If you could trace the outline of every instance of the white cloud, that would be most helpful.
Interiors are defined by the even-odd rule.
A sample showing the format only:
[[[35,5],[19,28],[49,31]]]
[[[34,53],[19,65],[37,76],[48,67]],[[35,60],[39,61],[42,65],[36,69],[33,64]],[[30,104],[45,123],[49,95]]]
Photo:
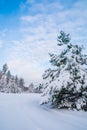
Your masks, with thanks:
[[[31,7],[28,6],[29,2],[28,0],[25,4],[23,4],[25,10],[26,7],[28,12],[27,15],[22,15],[20,19],[20,24],[21,22],[20,28],[20,32],[17,32],[21,34],[21,39],[10,41],[11,46],[12,47],[7,49],[8,60],[8,64],[12,70],[13,70],[21,76],[25,77],[26,81],[31,81],[40,80],[41,78],[41,76],[45,69],[48,68],[49,64],[49,57],[48,53],[51,52],[55,53],[55,52],[59,53],[60,50],[57,47],[57,35],[61,29],[71,34],[73,41],[80,42],[85,41],[83,42],[87,41],[87,36],[86,38],[87,30],[86,31],[87,24],[87,20],[86,22],[87,16],[87,9],[83,7],[85,6],[84,2],[77,2],[71,6],[73,7],[71,8],[65,8],[64,5],[57,2],[48,3],[45,1],[47,3],[40,3],[38,4],[31,0],[31,3],[33,3]]]

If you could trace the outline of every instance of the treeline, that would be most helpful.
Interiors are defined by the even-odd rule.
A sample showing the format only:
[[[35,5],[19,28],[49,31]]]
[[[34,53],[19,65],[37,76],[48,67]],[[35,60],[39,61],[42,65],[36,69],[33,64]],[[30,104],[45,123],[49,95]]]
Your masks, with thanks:
[[[18,78],[17,74],[16,76],[12,75],[9,69],[7,64],[4,64],[2,68],[2,70],[0,70],[0,92],[13,93],[18,93],[26,91],[27,88],[25,87],[25,83],[23,78]]]
[[[27,86],[25,86],[25,82],[23,78],[19,78],[16,74],[15,76],[11,74],[11,71],[9,69],[7,64],[4,64],[2,67],[1,71],[0,69],[0,92],[11,93],[25,93],[23,92],[28,93],[40,93],[41,92],[40,87],[41,86],[37,85],[38,86],[34,85],[34,83],[31,83]]]

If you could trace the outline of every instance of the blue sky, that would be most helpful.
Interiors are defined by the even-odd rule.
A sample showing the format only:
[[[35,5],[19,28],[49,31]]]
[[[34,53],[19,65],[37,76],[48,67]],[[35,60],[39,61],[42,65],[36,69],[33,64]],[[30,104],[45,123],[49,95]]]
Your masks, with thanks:
[[[45,69],[46,69],[50,66],[49,61],[49,57],[48,53],[50,52],[54,53],[59,51],[56,44],[57,44],[57,36],[60,30],[64,30],[66,33],[70,33],[72,40],[72,42],[78,44],[83,44],[85,47],[87,43],[87,35],[86,37],[87,31],[87,0],[0,0],[0,68],[4,63],[8,63],[9,68],[11,69],[12,73],[17,74],[20,76],[24,77],[26,82],[40,81],[43,73]]]

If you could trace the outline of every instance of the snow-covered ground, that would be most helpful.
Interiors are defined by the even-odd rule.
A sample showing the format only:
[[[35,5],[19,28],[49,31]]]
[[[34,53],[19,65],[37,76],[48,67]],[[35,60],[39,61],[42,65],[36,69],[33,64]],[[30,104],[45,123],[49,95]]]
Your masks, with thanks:
[[[81,112],[73,111],[66,111],[58,110],[58,111],[46,108],[46,107],[39,105],[40,97],[40,95],[38,94],[0,94],[0,130],[87,130],[87,112],[85,112],[79,111]]]

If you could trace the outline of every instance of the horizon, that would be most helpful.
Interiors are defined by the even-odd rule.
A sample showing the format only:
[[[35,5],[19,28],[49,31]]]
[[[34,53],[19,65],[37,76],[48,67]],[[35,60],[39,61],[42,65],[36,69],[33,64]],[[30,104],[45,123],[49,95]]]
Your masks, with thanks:
[[[5,1],[7,0],[1,0],[0,3],[0,68],[1,68],[3,64],[7,63],[12,73],[24,78],[26,83],[37,82],[41,81],[42,79],[42,75],[44,71],[45,70],[50,67],[49,58],[49,53],[54,53],[59,52],[57,45],[57,36],[61,30],[65,31],[65,32],[70,34],[72,43],[79,44],[83,44],[81,45],[87,46],[87,39],[86,35],[87,31],[86,29],[87,25],[87,20],[86,22],[87,16],[87,1],[85,0],[84,1],[80,0],[67,0],[67,4],[64,0],[53,0],[55,1],[49,0],[14,0],[10,1],[12,0]]]

